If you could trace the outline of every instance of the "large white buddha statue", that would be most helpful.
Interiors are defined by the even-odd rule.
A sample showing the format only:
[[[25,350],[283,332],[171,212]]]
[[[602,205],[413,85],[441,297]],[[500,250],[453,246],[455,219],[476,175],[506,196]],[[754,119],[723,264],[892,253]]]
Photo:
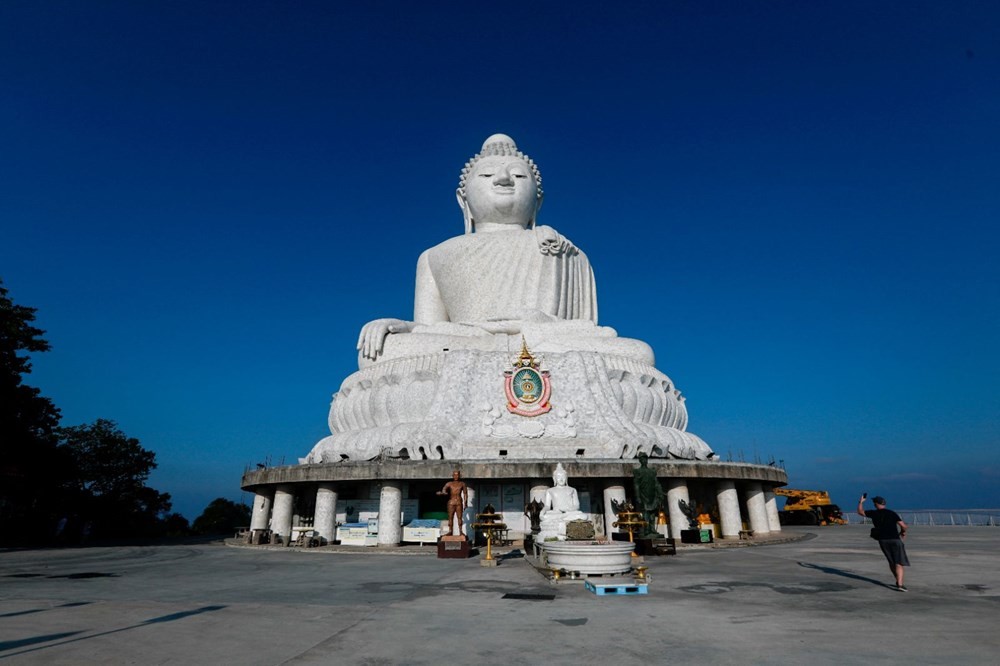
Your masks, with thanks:
[[[536,538],[538,542],[543,542],[548,539],[555,538],[563,541],[566,537],[566,529],[568,522],[576,520],[590,520],[588,515],[580,511],[580,504],[578,494],[575,488],[568,486],[568,475],[560,462],[552,474],[554,486],[546,490],[543,502],[543,508],[540,513],[540,530]]]
[[[388,318],[374,320],[363,327],[358,342],[360,368],[377,361],[446,348],[501,350],[511,347],[506,337],[490,338],[495,334],[528,335],[537,350],[564,351],[571,349],[610,351],[652,363],[652,351],[639,340],[619,339],[613,329],[597,327],[597,301],[594,274],[586,255],[553,228],[535,224],[543,198],[540,173],[534,162],[520,151],[509,136],[495,133],[486,140],[480,152],[464,165],[456,195],[465,220],[465,232],[423,252],[417,262],[413,321]]]
[[[651,457],[706,459],[713,454],[699,437],[686,432],[687,413],[683,397],[668,377],[655,368],[652,349],[642,340],[619,337],[614,329],[598,325],[595,275],[585,254],[556,230],[536,223],[542,199],[541,176],[535,163],[520,151],[509,136],[494,133],[462,169],[456,196],[464,219],[464,232],[421,253],[417,262],[413,319],[378,318],[363,326],[357,343],[359,370],[345,379],[328,413],[331,434],[315,445],[303,462],[322,463],[390,457],[426,459],[628,459],[643,451]],[[526,373],[545,386],[544,403],[514,406],[504,390],[522,390],[504,382],[513,360],[532,368]],[[532,352],[518,360],[518,351]]]

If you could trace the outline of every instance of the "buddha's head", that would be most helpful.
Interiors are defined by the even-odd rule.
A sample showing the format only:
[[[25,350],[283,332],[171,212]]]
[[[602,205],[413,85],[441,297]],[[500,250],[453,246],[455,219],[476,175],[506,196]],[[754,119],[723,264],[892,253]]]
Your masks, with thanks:
[[[566,485],[568,480],[567,474],[561,463],[559,463],[553,473],[553,480],[556,485],[561,487]]]
[[[532,160],[518,150],[513,140],[505,134],[494,134],[485,141],[480,152],[468,161],[462,171],[456,195],[465,219],[465,233],[515,227],[522,228],[533,228],[543,197],[540,172]]]

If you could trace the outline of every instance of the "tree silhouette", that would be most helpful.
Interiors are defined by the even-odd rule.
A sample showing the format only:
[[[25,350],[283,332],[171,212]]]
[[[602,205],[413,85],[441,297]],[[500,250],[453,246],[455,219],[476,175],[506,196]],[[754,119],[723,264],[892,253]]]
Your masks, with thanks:
[[[194,522],[192,528],[197,534],[222,534],[234,532],[236,528],[248,525],[250,520],[250,508],[244,504],[238,504],[230,500],[221,497],[212,501]]]
[[[0,526],[0,544],[48,541],[72,541],[81,535],[108,536],[157,536],[169,530],[181,534],[186,528],[186,521],[179,514],[168,516],[171,506],[170,496],[145,485],[151,471],[156,468],[155,453],[142,447],[137,439],[126,436],[112,420],[100,419],[89,425],[59,428],[60,411],[36,388],[24,384],[23,378],[31,372],[30,354],[50,350],[43,331],[34,325],[36,309],[15,304],[0,280]]]
[[[58,519],[57,515],[70,500],[71,489],[68,483],[71,467],[66,457],[57,450],[57,430],[60,413],[49,398],[42,396],[39,390],[23,383],[23,377],[31,372],[30,353],[49,351],[49,343],[42,337],[44,331],[34,326],[36,309],[15,304],[0,280],[0,521],[6,528],[0,532],[0,541],[8,542],[15,538],[28,540],[41,537]]]
[[[99,419],[92,424],[59,429],[60,448],[68,452],[75,465],[77,488],[83,499],[89,520],[93,522],[97,533],[104,536],[148,536],[158,532],[161,519],[171,508],[170,495],[147,487],[145,483],[151,471],[156,468],[155,453],[142,447],[138,439],[126,436],[113,420]]]

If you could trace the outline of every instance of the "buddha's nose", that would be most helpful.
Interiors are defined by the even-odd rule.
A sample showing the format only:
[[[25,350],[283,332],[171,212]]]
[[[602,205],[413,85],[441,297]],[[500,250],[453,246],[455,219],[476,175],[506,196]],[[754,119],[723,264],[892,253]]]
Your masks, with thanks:
[[[513,179],[508,168],[503,168],[498,170],[494,179],[494,183],[498,185],[513,185]]]

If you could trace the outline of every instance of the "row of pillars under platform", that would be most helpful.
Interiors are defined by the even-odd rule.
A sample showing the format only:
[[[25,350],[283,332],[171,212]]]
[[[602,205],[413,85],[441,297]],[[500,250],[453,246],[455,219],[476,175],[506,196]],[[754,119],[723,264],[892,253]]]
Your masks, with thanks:
[[[280,484],[270,488],[260,488],[255,494],[251,520],[251,531],[268,530],[281,538],[281,542],[287,544],[292,534],[295,488],[294,484]],[[756,482],[741,483],[745,500],[746,514],[750,530],[759,535],[781,531],[776,499],[773,489]],[[744,528],[736,482],[723,480],[714,483],[719,523],[719,532],[722,539],[738,539]],[[320,483],[317,491],[312,528],[323,544],[333,543],[336,531],[336,507],[338,496],[334,483]],[[682,531],[688,528],[688,518],[681,512],[680,501],[691,504],[687,482],[682,479],[667,479],[664,504],[668,507],[670,537],[680,540]],[[400,516],[402,508],[402,487],[399,481],[380,481],[379,516]],[[619,531],[613,525],[617,518],[612,509],[612,500],[623,503],[627,497],[624,485],[610,484],[603,489],[605,534]],[[389,547],[400,545],[403,528],[398,520],[379,521],[377,545]],[[549,485],[532,485],[529,499],[542,499]],[[471,505],[474,491],[470,485],[469,496]]]

